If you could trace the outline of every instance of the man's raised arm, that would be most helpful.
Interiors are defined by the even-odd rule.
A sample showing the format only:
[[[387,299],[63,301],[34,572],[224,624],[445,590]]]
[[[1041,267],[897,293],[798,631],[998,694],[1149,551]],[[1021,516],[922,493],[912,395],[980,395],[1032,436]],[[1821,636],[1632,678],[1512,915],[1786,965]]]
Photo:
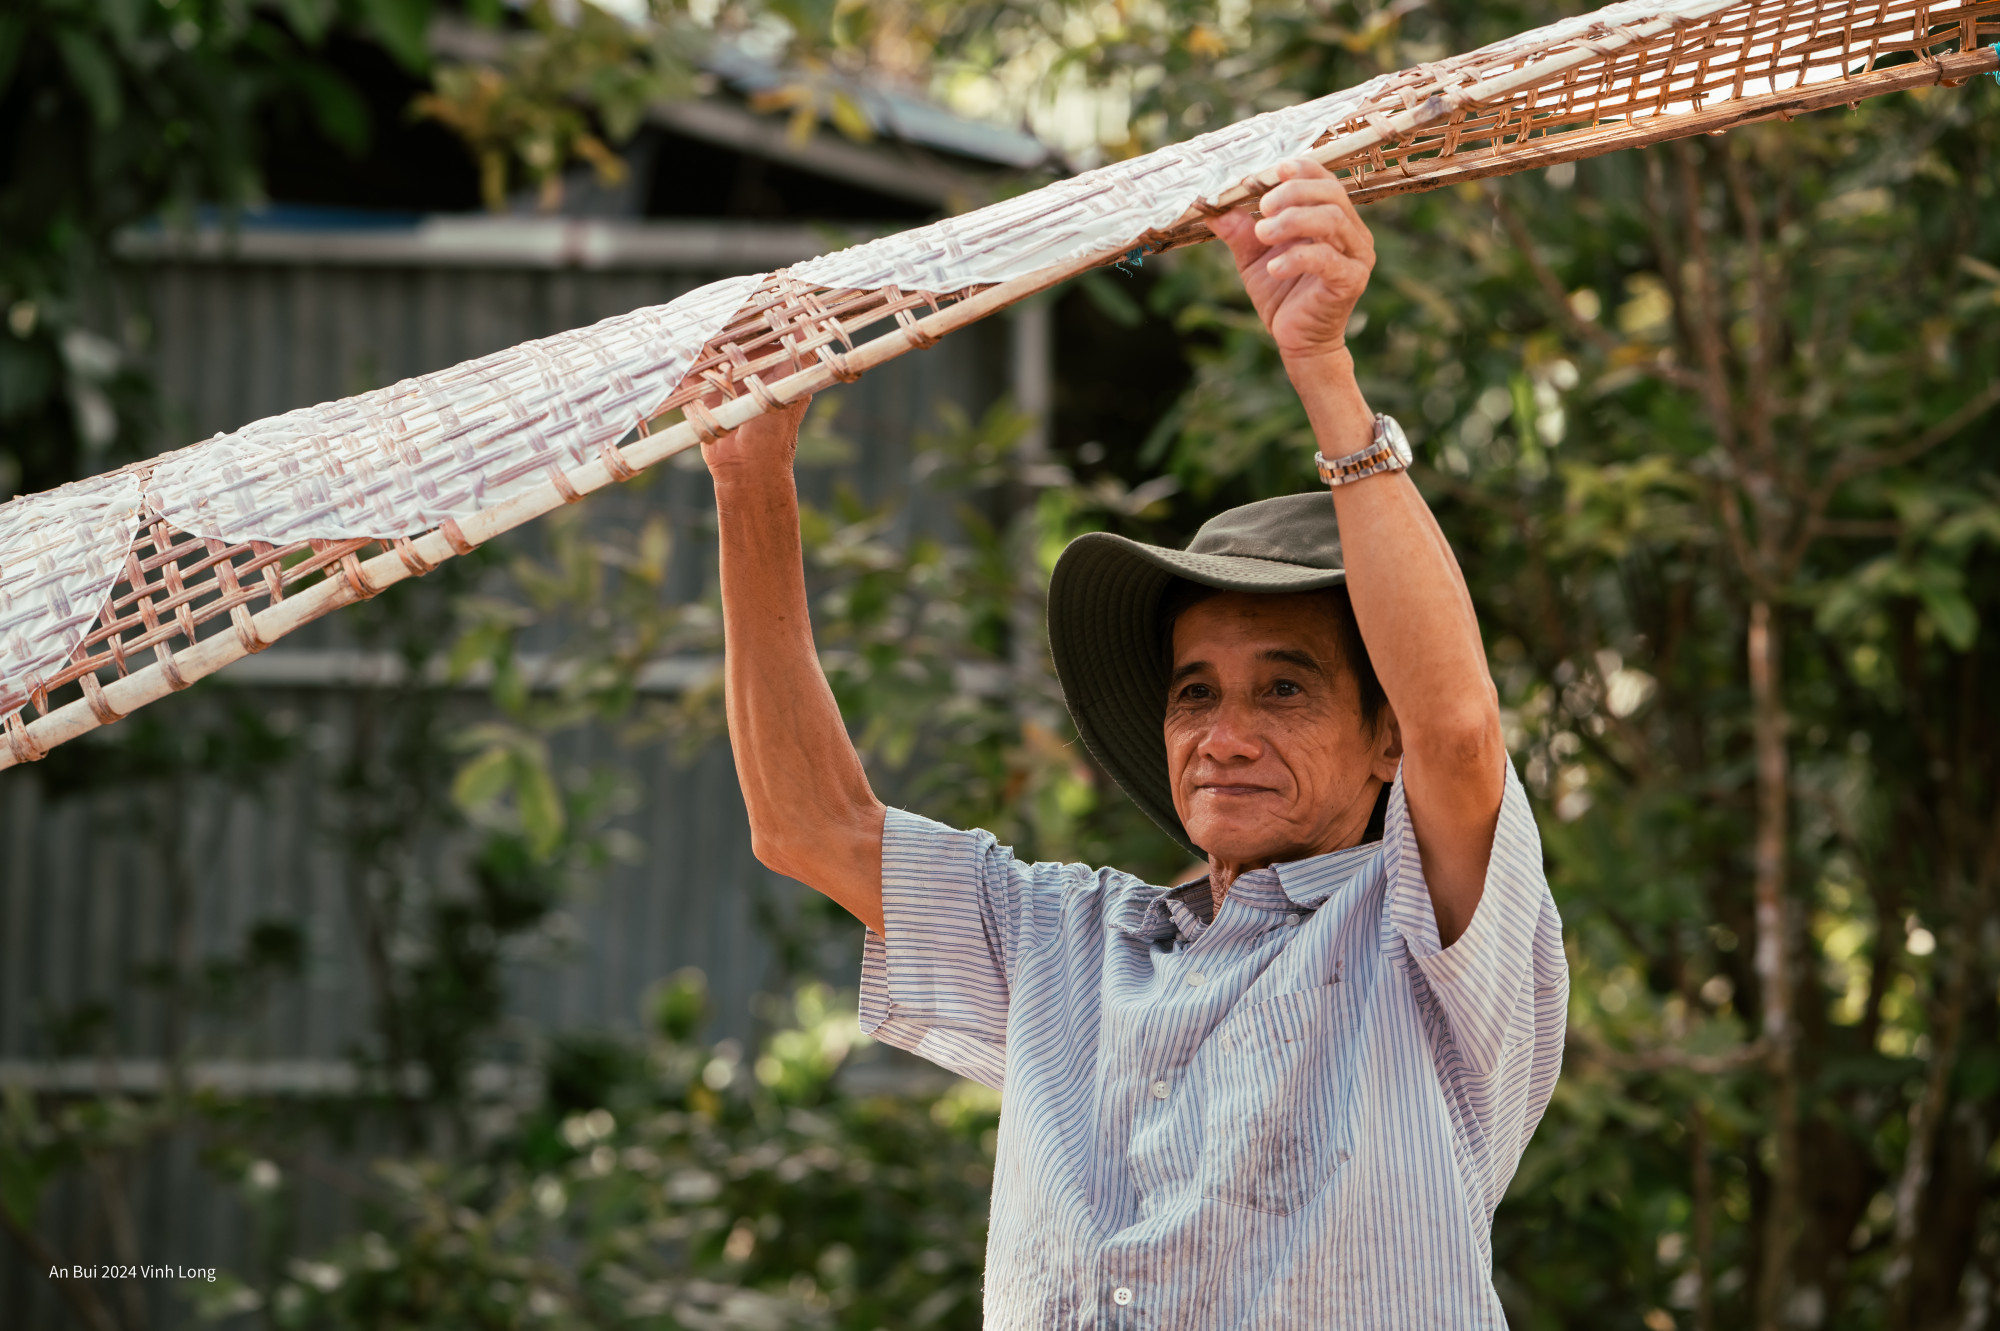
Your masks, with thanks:
[[[720,543],[720,575],[725,637],[725,701],[732,750],[750,821],[753,851],[762,864],[822,892],[879,934],[885,933],[881,886],[881,843],[886,810],[873,794],[817,658],[805,586],[793,457],[805,401],[778,413],[764,414],[702,449],[714,482]]]
[[[1470,925],[1482,894],[1504,788],[1506,759],[1494,686],[1460,568],[1428,507],[1405,472],[1398,470],[1333,487],[1347,583],[1358,627],[1401,731],[1405,792],[1442,943],[1448,947]],[[1373,238],[1339,182],[1319,164],[1301,160],[1281,165],[1282,182],[1262,197],[1260,221],[1240,211],[1215,218],[1214,230],[1229,244],[1252,300],[1274,337],[1326,458],[1360,452],[1371,443],[1373,416],[1358,386],[1343,334],[1374,262]]]

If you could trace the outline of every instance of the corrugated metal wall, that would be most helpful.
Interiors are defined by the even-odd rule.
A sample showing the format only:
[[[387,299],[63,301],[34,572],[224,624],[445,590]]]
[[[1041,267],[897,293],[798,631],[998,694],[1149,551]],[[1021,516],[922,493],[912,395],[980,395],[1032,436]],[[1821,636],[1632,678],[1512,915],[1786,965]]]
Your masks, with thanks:
[[[161,376],[196,439],[256,418],[412,375],[678,295],[718,273],[544,267],[355,265],[313,262],[306,243],[297,261],[154,261],[140,273]],[[750,895],[776,886],[748,855],[747,832],[726,750],[719,747],[684,767],[661,745],[624,755],[644,788],[643,811],[632,823],[649,848],[643,864],[615,869],[599,894],[578,906],[579,960],[524,985],[524,1016],[559,1025],[628,1022],[645,984],[681,964],[709,969],[726,1028],[742,1034],[767,954],[751,925]],[[125,971],[133,961],[163,952],[161,895],[132,832],[144,820],[117,794],[52,804],[31,766],[0,775],[0,1058],[34,1057],[36,1011],[130,990]],[[271,1056],[334,1056],[352,1035],[353,990],[332,852],[314,833],[314,793],[329,776],[306,765],[255,796],[206,794],[197,803],[189,845],[205,844],[197,907],[204,939],[224,939],[257,914],[293,913],[313,924],[324,949],[305,1008],[260,1040]],[[913,436],[936,425],[938,403],[948,400],[977,412],[1007,387],[1007,331],[996,323],[891,364],[843,390],[837,428],[862,446],[854,464],[805,474],[808,497],[847,483],[871,498],[906,484]],[[695,596],[714,576],[706,473],[669,466],[640,496],[604,495],[590,501],[607,514],[631,515],[636,503],[666,511],[677,533],[677,592]],[[343,725],[339,692],[270,697],[321,725]],[[345,634],[338,615],[271,650],[338,644]],[[151,709],[163,721],[182,699]]]
[[[716,267],[564,266],[542,255],[428,262],[375,245],[367,262],[325,260],[340,247],[308,234],[274,246],[267,236],[236,261],[154,255],[135,267],[136,311],[150,323],[158,369],[192,439],[676,296],[724,273]],[[750,1035],[753,995],[774,985],[772,948],[755,923],[759,899],[788,912],[802,890],[755,864],[727,746],[715,745],[683,764],[666,743],[634,750],[596,734],[577,740],[564,758],[622,764],[642,793],[626,825],[646,848],[639,862],[613,867],[591,893],[567,906],[573,940],[566,951],[516,968],[512,1005],[523,1031],[631,1025],[646,987],[684,964],[709,973],[720,1034]],[[311,742],[351,726],[363,698],[353,688],[229,686],[155,704],[150,718],[169,727],[235,698],[285,712],[306,743],[278,776],[235,791],[216,782],[173,791],[186,816],[179,833],[197,956],[227,950],[262,916],[297,920],[312,948],[303,982],[278,986],[230,1041],[203,1046],[201,1055],[310,1076],[364,1040],[369,997],[337,842],[327,834],[328,746]],[[134,968],[172,956],[171,884],[160,866],[162,794],[157,786],[65,795],[35,766],[0,772],[0,1076],[49,1055],[44,1029],[50,1015],[99,1001],[121,1057],[157,1056],[164,1018],[158,996],[133,983]],[[1009,334],[996,323],[895,362],[844,391],[838,429],[862,446],[853,465],[806,475],[808,495],[845,483],[872,497],[906,485],[914,435],[935,425],[942,400],[978,412],[1009,386]],[[208,1265],[248,1261],[250,1239],[242,1208],[202,1180],[190,1141],[175,1140],[154,1153],[134,1187],[144,1260]],[[705,472],[671,466],[641,493],[596,496],[599,512],[631,516],[638,505],[665,510],[678,533],[677,593],[695,596],[713,575],[713,539],[701,521],[712,509]],[[0,1325],[62,1325],[64,1317],[45,1279],[11,1259],[0,1261]],[[799,245],[796,228],[755,245],[741,227],[708,247],[723,255]],[[338,615],[270,650],[337,646],[350,638]],[[300,1218],[308,1232],[323,1232],[340,1219],[331,1202]],[[78,1233],[76,1252],[103,1246]],[[155,1290],[156,1326],[169,1305]],[[451,704],[476,710],[476,694]]]

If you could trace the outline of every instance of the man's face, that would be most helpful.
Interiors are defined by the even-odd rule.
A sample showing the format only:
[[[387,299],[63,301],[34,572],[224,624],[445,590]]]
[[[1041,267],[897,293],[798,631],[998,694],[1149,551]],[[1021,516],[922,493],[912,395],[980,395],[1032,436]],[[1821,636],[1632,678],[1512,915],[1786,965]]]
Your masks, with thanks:
[[[1399,747],[1394,719],[1386,713],[1372,730],[1362,719],[1358,683],[1343,659],[1333,610],[1315,594],[1221,593],[1184,610],[1174,625],[1165,732],[1175,808],[1193,841],[1217,861],[1244,869],[1305,858],[1355,842],[1365,829],[1377,788],[1370,779],[1393,780]]]

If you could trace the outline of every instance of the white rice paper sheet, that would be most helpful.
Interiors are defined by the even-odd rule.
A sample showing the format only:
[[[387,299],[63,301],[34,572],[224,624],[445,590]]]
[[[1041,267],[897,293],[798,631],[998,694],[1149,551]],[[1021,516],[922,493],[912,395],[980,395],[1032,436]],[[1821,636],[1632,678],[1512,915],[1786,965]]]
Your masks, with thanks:
[[[705,343],[723,328],[767,275],[755,274],[714,282],[663,306],[649,307],[367,393],[258,421],[158,460],[144,496],[150,508],[182,532],[227,541],[411,537],[504,500],[614,444],[673,392]],[[807,261],[789,271],[803,281],[832,288],[871,289],[889,285],[941,294],[1006,281],[1073,258],[1131,244],[1258,171],[1306,150],[1328,128],[1349,119],[1409,76],[1385,75],[1349,90],[1272,112],[958,216]],[[20,707],[36,680],[73,654],[100,609],[137,530],[140,495],[129,471],[0,504],[0,717]],[[1457,70],[1515,50],[1537,54],[1564,40],[1671,14],[1688,21],[1731,7],[1740,0],[1627,0],[1419,71],[1423,83],[1463,81]]]
[[[723,328],[763,278],[754,274],[711,283],[662,306],[648,307],[355,396],[261,420],[162,460],[148,485],[147,500],[174,528],[231,542],[412,537],[499,503],[596,456],[601,446],[618,442],[672,394],[706,342]]]
[[[118,578],[140,522],[141,486],[131,471],[118,471],[0,504],[0,718],[21,708],[41,682],[77,650],[102,612],[108,594]]]

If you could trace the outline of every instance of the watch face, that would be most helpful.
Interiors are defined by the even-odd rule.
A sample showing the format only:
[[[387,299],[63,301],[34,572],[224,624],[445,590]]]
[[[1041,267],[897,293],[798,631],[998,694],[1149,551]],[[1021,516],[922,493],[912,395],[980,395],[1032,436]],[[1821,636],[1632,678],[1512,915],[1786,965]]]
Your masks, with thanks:
[[[1399,423],[1393,417],[1383,414],[1378,418],[1381,426],[1381,434],[1388,444],[1395,457],[1402,466],[1407,467],[1413,462],[1413,451],[1405,433]]]

